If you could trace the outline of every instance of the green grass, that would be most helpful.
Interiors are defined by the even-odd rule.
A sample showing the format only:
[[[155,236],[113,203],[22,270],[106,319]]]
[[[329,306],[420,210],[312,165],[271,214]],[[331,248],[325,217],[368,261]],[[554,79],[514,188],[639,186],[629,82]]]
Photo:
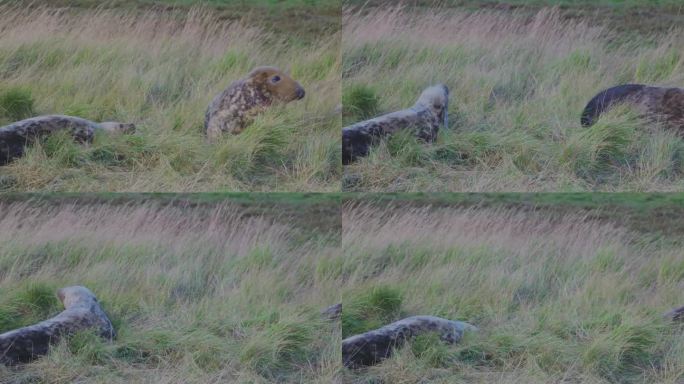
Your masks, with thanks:
[[[568,209],[560,215],[513,205],[513,201],[536,201],[552,205],[575,199],[593,206],[592,195],[558,196],[551,194],[519,196],[511,195],[486,195],[489,205],[459,205],[459,202],[478,200],[474,195],[444,195],[421,202],[421,198],[402,194],[391,199],[369,196],[344,203],[341,269],[343,300],[342,335],[349,336],[410,315],[434,315],[475,324],[480,332],[468,334],[458,345],[448,346],[438,341],[434,335],[421,336],[397,351],[391,358],[369,369],[344,371],[344,382],[354,384],[385,382],[418,383],[544,383],[565,381],[588,383],[679,383],[684,376],[684,360],[681,327],[663,322],[661,314],[681,304],[680,287],[683,281],[680,243],[655,240],[647,233],[634,231],[626,224],[630,213],[611,221],[598,220],[585,211]],[[649,202],[647,197],[601,195],[597,200],[611,201],[617,206],[651,206],[672,204],[682,197],[660,196]],[[412,206],[400,205],[402,200],[414,201]]]
[[[0,39],[0,77],[4,81],[0,93],[0,124],[6,124],[31,114],[69,114],[97,121],[134,122],[139,128],[135,135],[116,137],[97,136],[92,146],[77,145],[64,138],[50,139],[31,149],[24,158],[1,170],[4,191],[337,191],[341,172],[339,146],[339,114],[334,111],[340,102],[340,78],[339,34],[334,29],[318,33],[315,42],[298,39],[299,33],[277,33],[243,19],[232,21],[223,19],[210,8],[191,8],[177,13],[158,10],[115,9],[83,10],[60,15],[42,8],[23,9],[5,6],[0,22],[7,31]],[[227,137],[215,144],[207,144],[203,133],[204,113],[212,98],[235,80],[242,78],[255,66],[276,65],[288,71],[307,91],[306,99],[271,109],[259,118],[241,135]]]
[[[8,118],[15,120],[21,120],[32,116],[34,111],[34,100],[29,90],[16,87],[4,90],[0,92],[0,113]]]
[[[625,108],[611,111],[590,128],[582,128],[578,120],[585,105],[598,91],[614,85],[628,82],[682,86],[681,28],[628,38],[605,23],[589,23],[586,18],[566,18],[562,11],[545,8],[531,14],[494,11],[471,12],[460,8],[440,8],[410,9],[372,7],[361,11],[347,10],[344,17],[343,46],[343,99],[351,103],[352,108],[344,108],[343,124],[348,125],[366,118],[363,113],[355,113],[360,100],[357,89],[372,89],[377,99],[377,114],[408,108],[426,86],[442,82],[450,86],[450,128],[442,130],[434,145],[426,145],[407,135],[387,140],[371,152],[370,156],[345,169],[343,188],[348,191],[423,192],[460,191],[474,192],[515,191],[674,191],[682,189],[681,159],[684,142],[674,133],[642,120]]]
[[[339,201],[325,196],[288,195],[162,196],[91,195],[81,198],[73,195],[23,196],[14,195],[0,203],[2,233],[0,240],[0,333],[46,319],[62,310],[54,294],[58,288],[79,283],[94,291],[119,335],[113,343],[105,343],[90,332],[80,333],[53,348],[48,356],[18,368],[0,367],[0,381],[68,383],[78,381],[109,383],[152,382],[329,383],[337,376],[340,344],[339,327],[320,316],[320,310],[341,300],[334,281],[320,268],[338,253],[340,236]],[[319,226],[302,225],[305,215]],[[336,217],[325,224],[320,215]]]

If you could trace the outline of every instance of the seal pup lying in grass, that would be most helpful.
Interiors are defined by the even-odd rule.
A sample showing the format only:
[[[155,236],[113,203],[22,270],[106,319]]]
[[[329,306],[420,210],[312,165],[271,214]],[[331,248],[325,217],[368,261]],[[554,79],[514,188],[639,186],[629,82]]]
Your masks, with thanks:
[[[109,319],[100,306],[96,297],[90,290],[81,286],[72,286],[58,290],[58,297],[66,309],[54,317],[36,324],[0,334],[0,364],[11,365],[28,362],[39,356],[46,355],[50,345],[57,343],[64,337],[68,337],[76,332],[93,328],[99,336],[107,340],[111,340],[117,336]]]
[[[433,316],[412,316],[387,325],[378,329],[344,339],[342,343],[342,354],[344,366],[350,368],[356,368],[375,364],[391,356],[393,349],[401,346],[408,340],[422,334],[433,332],[438,334],[441,340],[449,344],[453,344],[460,341],[465,331],[477,331],[476,327],[464,322],[449,320]]]
[[[641,116],[650,120],[665,123],[666,127],[677,130],[680,135],[684,135],[684,89],[650,86],[639,84],[626,84],[613,87],[602,91],[590,100],[583,111],[581,118],[581,126],[588,127],[594,124],[601,115],[615,105],[624,104],[634,107]]]
[[[66,131],[77,141],[82,143],[91,142],[97,131],[101,131],[113,134],[126,133],[134,133],[136,128],[134,124],[113,122],[98,123],[77,117],[58,115],[46,115],[22,120],[0,128],[0,165],[4,165],[24,155],[27,145],[31,144],[37,139],[61,131]]]
[[[404,110],[394,112],[342,128],[342,160],[344,165],[348,165],[360,157],[367,156],[372,146],[377,144],[380,139],[401,130],[409,129],[419,138],[428,142],[434,141],[437,136],[440,126],[448,127],[448,102],[449,91],[447,85],[439,84],[425,89],[412,107]]]
[[[242,132],[255,116],[262,112],[276,101],[286,103],[301,99],[305,96],[304,88],[289,76],[276,67],[264,66],[253,69],[245,78],[236,81],[213,99],[205,114],[205,133],[210,141],[214,141],[224,133],[238,134]]]

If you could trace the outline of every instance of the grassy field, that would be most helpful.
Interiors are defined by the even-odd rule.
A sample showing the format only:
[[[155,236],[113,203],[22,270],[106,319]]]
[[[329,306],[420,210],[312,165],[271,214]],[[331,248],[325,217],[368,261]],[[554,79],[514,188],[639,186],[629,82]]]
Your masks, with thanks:
[[[338,191],[341,172],[339,146],[340,116],[334,110],[340,102],[340,32],[334,23],[313,41],[302,32],[280,33],[269,27],[267,18],[257,21],[246,16],[236,21],[222,18],[213,6],[182,8],[178,11],[130,7],[88,9],[65,9],[26,7],[7,4],[1,6],[0,19],[0,124],[34,115],[55,113],[75,115],[97,121],[110,120],[137,123],[140,131],[133,136],[112,139],[99,136],[91,146],[79,146],[62,137],[47,140],[30,151],[26,157],[0,170],[0,189],[4,191],[60,190],[65,191]],[[204,112],[210,100],[223,89],[257,65],[277,65],[286,70],[306,88],[307,96],[304,100],[273,109],[261,117],[242,135],[227,137],[217,144],[206,144],[203,133]]]
[[[395,208],[403,209],[420,207],[431,210],[438,210],[451,207],[465,209],[481,208],[510,209],[540,214],[558,218],[567,215],[580,214],[592,220],[599,222],[618,224],[632,231],[643,234],[651,238],[684,245],[684,201],[684,195],[680,194],[612,193],[441,193],[388,193],[378,194],[345,194],[341,201],[360,201],[373,203],[380,202]]]
[[[240,20],[250,23],[258,23],[263,27],[276,33],[292,34],[288,38],[309,42],[317,38],[322,34],[328,34],[332,30],[337,30],[341,29],[340,6],[340,0],[110,0],[106,1],[96,0],[0,0],[0,4],[20,4],[24,7],[37,7],[48,6],[74,12],[85,9],[152,10],[181,13],[186,12],[194,7],[201,6],[211,10],[212,15],[222,20]]]
[[[561,17],[565,19],[580,19],[591,24],[606,26],[625,34],[629,37],[635,32],[639,34],[647,34],[667,32],[670,28],[680,26],[684,19],[684,4],[678,0],[411,0],[401,3],[410,8],[423,9],[437,6],[472,11],[490,9],[508,12],[514,10],[519,14],[523,14],[531,17],[542,8],[555,7],[559,9]],[[387,0],[344,0],[344,4],[348,6],[370,8],[389,5]]]
[[[481,328],[477,334],[469,334],[459,345],[447,346],[430,337],[420,337],[397,352],[391,359],[368,369],[344,372],[346,383],[612,383],[680,383],[684,376],[684,341],[681,327],[663,322],[662,313],[682,304],[681,290],[684,279],[681,245],[654,239],[647,234],[633,231],[622,223],[628,215],[612,221],[595,220],[588,213],[579,211],[557,215],[504,205],[484,207],[446,206],[434,210],[416,200],[414,207],[398,206],[392,202],[358,199],[346,202],[343,212],[342,260],[341,265],[343,300],[342,333],[344,338],[410,315],[435,315],[469,322]]]
[[[244,197],[234,196],[213,199],[185,198],[206,206],[189,207],[159,199],[142,202],[137,198],[112,202],[109,198],[80,200],[67,196],[47,203],[43,199],[3,200],[0,207],[0,333],[47,318],[60,310],[55,294],[56,288],[77,284],[88,286],[99,298],[118,331],[120,337],[111,345],[82,334],[56,347],[49,356],[19,369],[0,367],[0,383],[144,382],[189,383],[231,382],[240,383],[331,383],[339,370],[339,323],[323,321],[319,311],[340,300],[335,277],[324,268],[339,252],[339,202],[303,196],[285,196],[259,202],[261,213],[244,209]],[[296,205],[300,215],[316,216],[325,213],[338,219],[313,229],[298,225],[291,215],[280,214]]]
[[[684,141],[659,127],[650,126],[624,110],[612,111],[591,128],[580,128],[579,117],[586,103],[600,90],[617,84],[631,82],[677,86],[684,84],[682,46],[684,32],[680,27],[637,37],[618,32],[608,23],[602,25],[582,18],[566,18],[562,10],[547,8],[533,11],[489,10],[472,11],[457,7],[431,8],[348,8],[343,14],[343,83],[344,125],[378,114],[408,107],[413,103],[422,89],[437,82],[445,82],[451,88],[450,127],[442,132],[435,145],[425,145],[401,135],[386,141],[367,158],[344,169],[343,188],[349,191],[488,191],[658,191],[681,190]]]

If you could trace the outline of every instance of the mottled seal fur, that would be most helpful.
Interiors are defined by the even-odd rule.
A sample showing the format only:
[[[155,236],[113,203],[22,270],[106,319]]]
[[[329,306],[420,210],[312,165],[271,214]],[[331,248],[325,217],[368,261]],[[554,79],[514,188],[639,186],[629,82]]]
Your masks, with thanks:
[[[58,115],[46,115],[23,120],[0,128],[0,165],[4,165],[21,156],[25,153],[26,147],[39,138],[60,131],[67,131],[77,141],[82,143],[91,142],[95,134],[98,130],[110,133],[135,133],[135,124],[108,122],[98,123],[77,117]]]
[[[344,367],[356,368],[375,364],[391,356],[393,349],[402,345],[408,340],[419,335],[432,332],[437,333],[442,341],[451,344],[458,343],[466,330],[477,331],[476,327],[464,322],[454,321],[433,316],[412,316],[390,324],[378,329],[344,339],[342,343],[342,354]]]
[[[99,336],[107,340],[112,340],[117,335],[109,319],[100,306],[96,297],[90,290],[81,286],[72,286],[58,290],[58,297],[65,307],[64,311],[52,318],[36,324],[0,334],[0,364],[11,365],[28,362],[38,357],[48,353],[49,346],[58,342],[64,337],[68,337],[78,331],[89,329],[94,329]]]
[[[681,307],[677,308],[676,308],[664,314],[664,317],[668,320],[674,321],[677,322],[684,322],[684,306]]]
[[[410,129],[415,136],[427,142],[433,142],[437,136],[440,126],[448,127],[448,101],[449,92],[448,87],[442,83],[425,89],[412,107],[404,110],[394,112],[342,128],[342,160],[344,165],[348,165],[360,157],[367,156],[372,145],[376,145],[380,139],[401,130]]]
[[[650,86],[639,84],[626,84],[610,88],[602,91],[589,101],[584,110],[581,117],[581,124],[585,127],[593,125],[602,113],[606,112],[612,107],[619,104],[626,104],[636,109],[641,117],[654,121],[662,122],[667,127],[676,130],[680,135],[684,135],[684,89]]]
[[[246,78],[235,81],[213,99],[205,114],[205,131],[209,140],[215,140],[223,133],[240,134],[255,116],[277,101],[285,103],[304,98],[305,94],[303,87],[297,82],[276,67],[264,66],[253,69]]]
[[[321,313],[326,319],[331,320],[336,320],[340,319],[342,312],[342,303],[338,303],[331,306],[322,311]]]

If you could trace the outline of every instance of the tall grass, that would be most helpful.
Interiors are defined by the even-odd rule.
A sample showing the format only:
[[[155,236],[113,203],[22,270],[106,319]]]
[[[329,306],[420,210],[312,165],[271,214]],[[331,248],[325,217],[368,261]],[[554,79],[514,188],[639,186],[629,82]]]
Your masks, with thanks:
[[[139,132],[131,137],[112,138],[98,137],[93,145],[82,147],[65,141],[62,150],[75,153],[69,162],[48,154],[40,145],[30,151],[26,157],[1,170],[6,188],[11,190],[154,191],[284,190],[331,191],[340,188],[339,115],[333,112],[340,101],[340,74],[339,33],[331,32],[306,46],[298,40],[268,32],[261,25],[221,20],[210,8],[194,8],[186,12],[151,11],[104,9],[74,12],[45,8],[21,8],[3,4],[0,8],[0,123],[8,123],[28,111],[15,105],[31,102],[30,114],[70,114],[98,121],[105,120],[132,122],[138,124]],[[258,65],[276,65],[289,71],[307,90],[306,99],[270,111],[258,119],[243,135],[227,137],[218,144],[206,144],[203,133],[204,113],[208,104],[217,93]]]
[[[681,159],[684,141],[660,127],[652,126],[629,113],[614,111],[589,129],[580,127],[579,118],[586,103],[600,90],[618,84],[632,82],[674,86],[684,86],[683,30],[677,28],[649,39],[643,36],[632,39],[579,19],[564,18],[557,9],[543,9],[531,17],[525,13],[489,11],[468,12],[449,8],[406,9],[398,7],[369,9],[346,8],[343,13],[343,100],[353,108],[345,108],[344,125],[364,118],[357,95],[359,87],[376,92],[379,113],[405,108],[411,105],[422,89],[437,82],[445,82],[451,89],[450,127],[442,132],[435,145],[424,145],[402,137],[399,152],[393,138],[380,146],[367,158],[345,169],[345,186],[349,190],[394,191],[543,191],[616,190],[662,191],[682,189]],[[374,98],[364,93],[365,100]]]
[[[479,327],[481,332],[468,335],[459,345],[447,346],[435,340],[421,339],[401,349],[390,359],[367,370],[346,372],[346,383],[392,382],[397,383],[544,383],[561,382],[604,383],[679,383],[684,376],[684,354],[682,328],[664,322],[660,316],[668,309],[680,305],[684,271],[680,248],[670,242],[650,241],[648,236],[632,232],[616,222],[597,222],[587,214],[553,214],[510,208],[395,208],[386,205],[351,202],[343,210],[343,250],[339,273],[343,278],[343,336],[362,332],[409,315],[435,315],[469,322]]]
[[[80,335],[54,348],[48,356],[19,369],[0,367],[0,382],[32,382],[71,383],[77,381],[111,383],[146,382],[189,383],[230,382],[249,383],[292,382],[331,383],[339,367],[340,334],[338,325],[323,320],[319,310],[340,301],[334,276],[320,272],[320,266],[337,255],[339,243],[338,235],[301,237],[303,229],[293,226],[286,217],[273,219],[227,203],[216,203],[213,209],[195,209],[153,204],[65,204],[42,205],[30,202],[0,203],[0,333],[44,319],[60,310],[54,293],[60,287],[81,283],[95,292],[120,335],[112,344],[104,343],[88,334]]]

